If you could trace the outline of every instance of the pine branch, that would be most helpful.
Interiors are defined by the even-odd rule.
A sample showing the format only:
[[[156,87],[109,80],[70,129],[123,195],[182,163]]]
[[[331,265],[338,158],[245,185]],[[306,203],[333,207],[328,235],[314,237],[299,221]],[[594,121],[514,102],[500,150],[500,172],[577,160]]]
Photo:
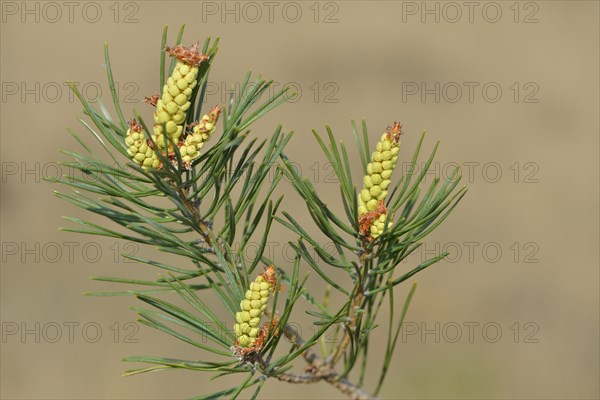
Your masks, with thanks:
[[[395,277],[396,268],[422,245],[422,240],[446,219],[467,191],[458,187],[460,172],[456,170],[443,183],[436,179],[424,190],[424,178],[437,150],[437,143],[420,174],[414,173],[424,135],[419,142],[407,173],[392,182],[391,175],[400,155],[400,123],[387,128],[371,154],[366,123],[362,121],[362,135],[353,121],[352,126],[359,158],[364,171],[363,188],[357,191],[347,148],[326,125],[326,140],[313,130],[314,137],[337,176],[343,214],[338,215],[334,207],[328,207],[310,181],[298,173],[284,151],[293,133],[285,133],[279,125],[269,140],[249,139],[251,124],[287,100],[286,87],[259,104],[259,100],[273,82],[248,74],[225,107],[218,105],[203,113],[208,77],[217,49],[218,40],[182,47],[183,27],[179,30],[174,48],[167,46],[167,27],[162,34],[159,83],[162,93],[146,98],[154,108],[154,126],[147,127],[141,114],[134,111],[134,119],[127,123],[116,94],[107,44],[104,48],[107,77],[117,118],[113,119],[103,103],[91,104],[71,85],[89,120],[79,119],[85,129],[100,146],[105,157],[95,153],[85,140],[69,130],[84,152],[63,151],[74,160],[64,163],[87,178],[71,175],[57,181],[74,189],[72,193],[54,193],[59,197],[112,223],[110,227],[71,217],[64,218],[78,226],[64,231],[110,237],[148,245],[188,261],[191,268],[126,254],[122,256],[165,272],[154,281],[116,277],[96,277],[92,279],[127,285],[127,290],[86,293],[97,296],[133,296],[150,308],[132,307],[143,324],[223,360],[216,363],[147,356],[126,357],[126,361],[152,364],[125,372],[129,375],[175,368],[211,372],[215,378],[232,374],[244,374],[241,384],[201,398],[236,397],[253,386],[255,399],[268,378],[296,384],[326,382],[352,399],[373,399],[380,393],[415,286],[411,289],[398,320],[393,312],[395,287],[448,255],[438,255]],[[376,332],[378,315],[386,295],[390,305],[386,352],[381,374],[373,396],[362,388],[366,369],[370,335]],[[277,212],[283,198],[270,199],[285,176],[305,203],[313,224],[333,243],[333,253],[328,251],[303,223],[287,211]],[[296,254],[290,273],[264,255],[273,220],[279,222],[298,238],[289,244]],[[322,303],[305,286],[309,274],[303,274],[303,261],[329,286],[347,298],[339,308],[331,310],[327,293]],[[305,340],[289,322],[295,307],[304,298],[319,330]],[[338,345],[319,354],[313,349],[329,328],[344,332]],[[243,256],[262,221],[265,226],[259,237],[258,257],[249,263]],[[226,312],[218,315],[197,292],[216,294]],[[293,360],[301,356],[307,364],[303,373],[290,372]],[[357,384],[347,378],[362,355],[361,373]],[[275,351],[281,348],[281,335],[291,343],[285,354],[275,359]],[[353,280],[350,288],[340,283],[340,272]],[[279,294],[280,283],[287,284],[287,294]],[[261,263],[269,267],[259,274],[254,271]],[[222,133],[209,145],[208,141],[217,130]],[[177,296],[180,302],[171,302],[167,296]],[[263,315],[269,320],[259,327]],[[166,64],[166,53],[174,58]],[[343,359],[343,368],[335,369]]]

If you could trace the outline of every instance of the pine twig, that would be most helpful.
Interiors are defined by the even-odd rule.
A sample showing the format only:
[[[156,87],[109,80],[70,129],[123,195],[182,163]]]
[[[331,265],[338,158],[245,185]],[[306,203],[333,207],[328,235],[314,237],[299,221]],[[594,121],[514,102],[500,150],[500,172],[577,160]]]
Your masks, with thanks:
[[[195,221],[199,226],[201,230],[202,237],[208,246],[212,248],[212,241],[209,234],[210,230],[208,226],[204,221],[201,216],[197,207],[189,199],[185,190],[171,181],[169,181],[170,185],[175,189],[179,197],[179,198],[194,217]]]
[[[363,289],[363,279],[366,275],[366,262],[369,254],[365,249],[360,258],[360,264],[363,269],[363,273],[357,279],[354,292],[355,294],[348,311],[348,317],[349,321],[347,324],[345,333],[342,340],[339,345],[338,345],[334,354],[329,361],[330,367],[334,367],[343,355],[351,341],[351,331],[356,328],[356,324],[359,316],[356,313],[356,309],[361,307],[364,296]]]
[[[377,399],[347,379],[342,377],[332,368],[332,364],[321,359],[313,349],[308,348],[302,355],[309,365],[307,374],[294,374],[286,373],[276,376],[278,380],[284,381],[290,383],[312,383],[324,381],[330,384],[353,400],[372,400]],[[298,347],[302,346],[305,342],[296,329],[289,325],[285,325],[283,332],[287,339]]]
[[[374,400],[378,398],[372,396],[345,378],[338,379],[337,373],[336,376],[332,378],[328,378],[326,381],[353,400]]]

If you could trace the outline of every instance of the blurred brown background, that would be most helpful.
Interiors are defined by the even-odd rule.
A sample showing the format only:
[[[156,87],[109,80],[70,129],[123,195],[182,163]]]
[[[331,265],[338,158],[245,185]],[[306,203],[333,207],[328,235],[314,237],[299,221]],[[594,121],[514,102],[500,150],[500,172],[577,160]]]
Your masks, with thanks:
[[[277,109],[253,127],[255,135],[266,139],[279,122],[296,133],[288,152],[336,209],[338,187],[327,178],[331,172],[309,132],[329,124],[340,139],[352,143],[349,119],[366,117],[373,139],[397,118],[405,125],[401,159],[408,160],[422,130],[427,128],[426,153],[440,140],[437,174],[443,176],[457,162],[471,190],[454,213],[432,237],[414,261],[448,248],[453,258],[415,277],[420,284],[407,318],[408,323],[382,395],[387,398],[599,398],[599,240],[598,213],[599,5],[597,1],[451,2],[334,1],[328,2],[179,2],[175,1],[21,2],[2,1],[1,38],[2,265],[1,270],[1,394],[3,398],[185,398],[227,385],[227,381],[208,382],[205,374],[177,371],[122,378],[121,371],[134,366],[119,361],[128,354],[202,358],[201,352],[135,323],[132,298],[89,298],[79,293],[113,287],[89,281],[91,275],[156,276],[148,267],[124,262],[119,253],[153,254],[153,250],[104,239],[59,232],[63,215],[86,216],[83,212],[51,195],[59,186],[40,180],[66,172],[54,162],[67,159],[58,149],[78,149],[66,126],[88,137],[78,121],[81,108],[62,82],[75,80],[90,99],[98,93],[110,104],[103,66],[102,43],[108,40],[115,75],[128,117],[135,108],[152,117],[142,98],[157,91],[158,51],[163,24],[171,26],[170,44],[181,22],[187,23],[184,43],[220,35],[220,51],[213,70],[209,104],[223,103],[227,84],[239,82],[250,68],[281,85],[294,84],[301,96]],[[340,398],[340,394],[325,384],[296,386],[269,381],[262,398]],[[291,252],[284,244],[294,236],[277,225],[272,234],[271,252],[284,268]],[[373,352],[368,390],[377,378],[385,339],[383,328]],[[284,184],[284,208],[303,216],[303,201]],[[324,284],[313,276],[308,284],[321,296]],[[299,313],[294,317],[310,334],[310,319]],[[406,295],[408,284],[398,289],[398,301]],[[355,173],[359,185],[360,163],[356,159]]]

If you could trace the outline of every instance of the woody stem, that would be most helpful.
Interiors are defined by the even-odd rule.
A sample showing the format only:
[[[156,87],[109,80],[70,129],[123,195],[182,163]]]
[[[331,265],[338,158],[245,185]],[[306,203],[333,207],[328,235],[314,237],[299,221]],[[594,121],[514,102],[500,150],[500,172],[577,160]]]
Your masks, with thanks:
[[[351,341],[351,334],[356,328],[358,317],[356,310],[360,308],[364,297],[363,288],[366,275],[366,263],[368,254],[365,250],[360,258],[360,264],[362,267],[362,272],[361,276],[357,277],[356,284],[354,290],[354,295],[353,300],[349,307],[348,312],[345,333],[342,340],[339,345],[338,345],[334,354],[329,361],[332,368],[337,363],[345,352]]]
[[[199,226],[202,232],[201,233],[202,237],[209,247],[212,247],[212,241],[209,234],[210,229],[201,217],[198,208],[194,206],[188,197],[186,193],[182,187],[178,186],[173,182],[170,182],[171,186],[175,189],[180,199],[186,207],[192,214],[194,217],[195,221]]]
[[[308,347],[302,355],[310,366],[310,373],[302,374],[285,373],[275,376],[278,380],[290,383],[315,383],[321,381],[325,381],[353,400],[375,400],[373,396],[363,390],[357,385],[342,377],[332,368],[331,364],[326,362],[320,358],[315,351]],[[289,325],[285,325],[283,332],[288,339],[298,347],[302,346],[305,342],[296,329]]]

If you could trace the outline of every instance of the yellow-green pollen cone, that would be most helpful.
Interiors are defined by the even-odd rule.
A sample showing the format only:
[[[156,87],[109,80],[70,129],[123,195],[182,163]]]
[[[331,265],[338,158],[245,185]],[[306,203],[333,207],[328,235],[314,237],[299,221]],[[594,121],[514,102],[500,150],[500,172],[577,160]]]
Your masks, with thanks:
[[[154,115],[154,140],[160,148],[166,148],[169,142],[165,134],[175,143],[178,143],[179,139],[183,132],[183,125],[185,121],[187,112],[191,105],[191,98],[193,90],[197,84],[197,80],[200,63],[208,59],[206,55],[200,53],[197,43],[189,47],[181,46],[176,46],[172,48],[167,47],[166,50],[170,56],[177,58],[177,62],[171,75],[168,79],[162,90],[162,95],[156,100],[156,109]],[[166,132],[163,132],[163,124],[164,124]]]
[[[358,198],[358,211],[362,235],[371,239],[375,239],[381,235],[385,227],[385,222],[387,215],[383,202],[388,193],[388,188],[391,182],[391,175],[397,164],[400,145],[399,139],[401,132],[401,124],[396,122],[381,136],[376,146],[376,150],[372,155],[371,161],[367,166],[367,174],[363,179],[363,187],[360,192]],[[387,227],[391,226],[390,222]]]
[[[215,106],[210,112],[202,117],[200,121],[191,126],[191,130],[182,142],[179,148],[182,159],[187,165],[190,165],[192,161],[200,156],[200,151],[203,147],[206,141],[208,141],[216,129],[216,123],[221,112],[221,106]]]
[[[370,230],[370,235],[372,239],[375,239],[380,236],[383,232],[385,228],[385,221],[387,217],[387,213],[383,213],[371,223]],[[391,228],[392,224],[390,221],[388,224],[388,229]]]
[[[273,289],[275,284],[275,268],[271,265],[264,273],[256,277],[245,294],[245,298],[240,303],[241,311],[236,312],[236,322],[234,325],[234,330],[236,337],[236,345],[240,348],[249,348],[254,346],[261,331],[259,326],[261,318],[264,314],[268,303],[269,296]]]
[[[127,149],[128,154],[132,157],[133,161],[144,169],[157,168],[162,164],[156,153],[149,144],[141,126],[134,118],[130,123],[130,126],[126,135],[125,142],[128,148]]]

